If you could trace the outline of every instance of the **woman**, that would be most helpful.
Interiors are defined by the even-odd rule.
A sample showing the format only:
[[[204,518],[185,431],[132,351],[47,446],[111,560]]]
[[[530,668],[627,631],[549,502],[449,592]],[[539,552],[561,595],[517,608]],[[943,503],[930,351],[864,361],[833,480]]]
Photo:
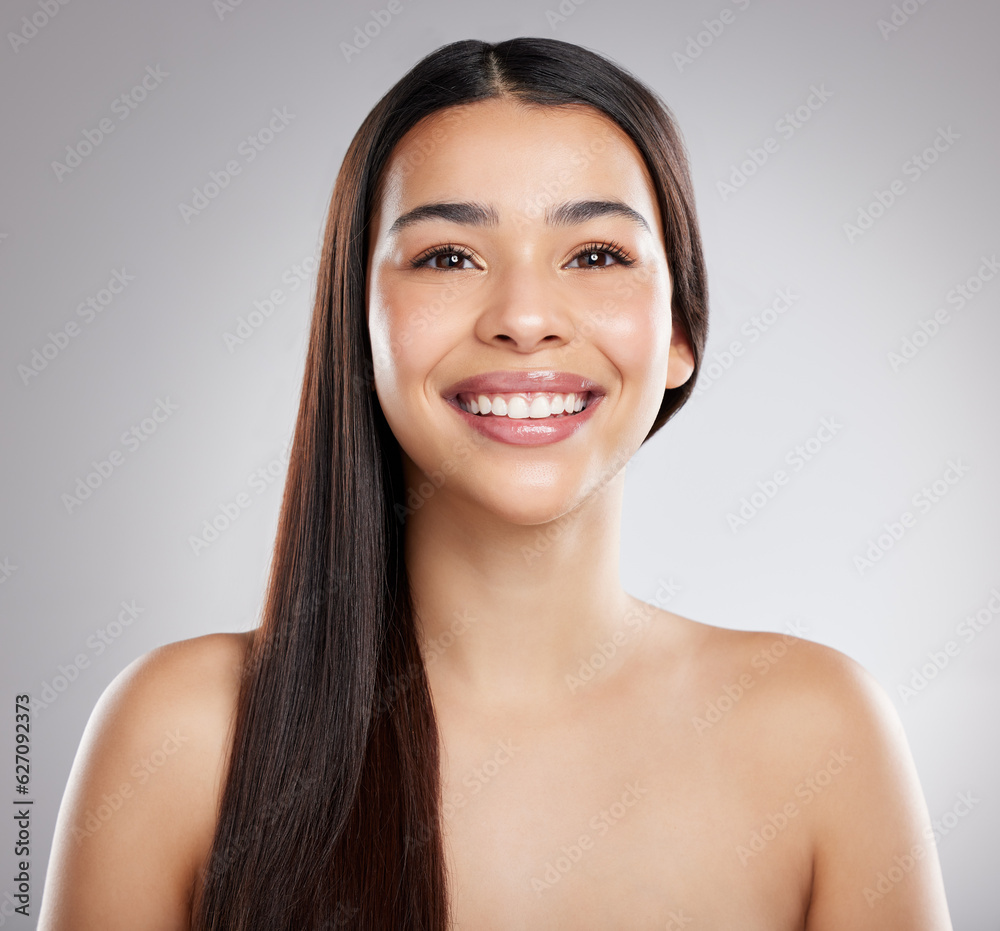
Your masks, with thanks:
[[[302,396],[262,624],[249,634],[216,634],[167,645],[134,662],[107,690],[88,725],[59,816],[41,928],[469,928],[950,929],[925,803],[899,722],[885,694],[854,662],[833,650],[792,637],[712,628],[634,599],[620,587],[618,564],[624,465],[689,397],[708,329],[706,279],[685,155],[668,111],[646,87],[596,53],[553,39],[454,42],[425,57],[378,102],[348,148],[330,207]],[[114,816],[87,820],[103,804]]]

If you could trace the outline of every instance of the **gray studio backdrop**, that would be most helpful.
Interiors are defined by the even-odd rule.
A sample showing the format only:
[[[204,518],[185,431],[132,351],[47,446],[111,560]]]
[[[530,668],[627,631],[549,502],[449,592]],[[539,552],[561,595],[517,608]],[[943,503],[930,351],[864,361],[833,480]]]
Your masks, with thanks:
[[[869,669],[893,698],[905,723],[933,818],[956,929],[996,931],[1000,779],[997,739],[1000,590],[996,413],[1000,231],[996,160],[999,6],[982,0],[814,3],[717,0],[459,4],[434,0],[324,4],[189,0],[168,4],[10,0],[0,13],[3,177],[0,240],[3,480],[0,519],[4,776],[13,795],[15,695],[32,696],[30,789],[30,838],[31,915],[37,914],[56,812],[84,725],[103,688],[131,661],[160,643],[257,624],[302,372],[320,232],[336,171],[351,136],[376,99],[424,53],[455,39],[550,35],[604,52],[654,87],[674,110],[690,150],[710,272],[713,328],[697,397],[629,463],[621,572],[628,591],[698,620],[729,627],[797,632],[847,653]],[[15,823],[3,819],[0,925],[30,928],[35,920],[13,915]]]

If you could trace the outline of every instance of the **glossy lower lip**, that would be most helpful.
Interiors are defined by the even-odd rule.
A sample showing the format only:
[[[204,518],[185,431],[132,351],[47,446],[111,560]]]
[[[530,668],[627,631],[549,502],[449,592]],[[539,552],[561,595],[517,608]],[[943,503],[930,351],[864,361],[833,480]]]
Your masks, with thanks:
[[[577,414],[551,416],[544,419],[513,419],[502,417],[477,415],[463,410],[455,399],[447,400],[448,405],[471,427],[488,438],[513,445],[544,445],[560,441],[574,434],[586,424],[605,395],[597,395],[592,397],[587,407]]]

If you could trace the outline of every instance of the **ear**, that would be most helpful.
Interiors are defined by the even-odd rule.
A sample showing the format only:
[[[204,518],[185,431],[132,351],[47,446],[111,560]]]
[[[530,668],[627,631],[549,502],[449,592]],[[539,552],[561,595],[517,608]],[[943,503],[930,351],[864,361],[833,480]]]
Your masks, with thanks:
[[[674,389],[686,383],[692,375],[694,370],[694,363],[693,354],[686,336],[681,327],[674,325],[672,329],[668,363],[668,374],[665,389]]]

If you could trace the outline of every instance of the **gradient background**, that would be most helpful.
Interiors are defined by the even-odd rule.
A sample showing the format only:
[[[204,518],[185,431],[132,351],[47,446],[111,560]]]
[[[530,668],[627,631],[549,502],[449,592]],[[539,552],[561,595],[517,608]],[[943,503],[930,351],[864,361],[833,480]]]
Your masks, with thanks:
[[[622,539],[622,582],[649,602],[667,580],[681,587],[670,609],[718,626],[781,631],[789,623],[862,662],[894,698],[909,736],[933,819],[945,818],[965,791],[982,800],[938,844],[956,929],[996,931],[1000,769],[997,737],[999,624],[989,624],[969,643],[955,631],[966,616],[1000,614],[996,408],[999,280],[986,280],[961,310],[946,299],[998,251],[997,5],[969,0],[906,0],[888,36],[878,26],[893,15],[893,3],[615,2],[470,4],[406,0],[362,50],[344,55],[382,1],[332,4],[68,2],[25,43],[11,43],[40,2],[11,0],[0,15],[4,181],[0,233],[3,478],[0,511],[0,600],[6,741],[13,737],[14,694],[50,697],[32,720],[32,913],[37,914],[58,805],[83,728],[102,690],[127,663],[163,642],[256,625],[275,529],[286,449],[296,410],[315,280],[294,271],[317,248],[335,175],[348,142],[373,104],[420,56],[454,39],[552,35],[605,53],[654,88],[674,110],[690,151],[710,276],[713,321],[700,393],[630,463]],[[791,479],[748,524],[733,532],[726,516],[780,467]],[[253,504],[197,556],[188,539],[242,491]],[[873,567],[860,572],[854,559],[906,509],[917,522]],[[951,306],[950,321],[896,372],[887,358],[939,308]],[[115,448],[125,461],[71,514],[61,498]],[[105,117],[115,126],[80,166],[59,180],[52,165]],[[242,172],[187,224],[178,210],[232,158]],[[826,416],[844,426],[800,472],[787,468],[786,454],[815,433]],[[725,197],[716,186],[770,136],[780,145],[738,191]],[[969,470],[927,514],[916,511],[910,499],[943,474],[950,459]],[[75,312],[121,268],[135,279],[89,324]],[[897,179],[906,191],[853,242],[844,228]],[[27,384],[19,369],[71,320],[80,332]],[[284,301],[232,352],[223,338],[277,288]],[[242,141],[268,124],[275,107],[295,116],[250,163],[238,152]],[[150,415],[160,398],[178,407],[133,453],[120,436]],[[123,121],[111,105],[157,66],[167,75]],[[813,84],[831,95],[789,139],[775,125],[805,102]],[[744,326],[772,304],[781,288],[799,296],[753,343]],[[957,137],[915,181],[903,166],[949,128]],[[948,660],[925,687],[908,696],[901,691],[931,652]],[[0,901],[13,877],[12,824],[3,820]],[[116,624],[122,600],[142,610],[128,627]],[[733,15],[717,37],[704,30],[724,9]],[[734,339],[744,350],[727,370],[719,362]],[[675,57],[693,42],[701,53],[686,64]],[[250,483],[261,468],[271,483]],[[6,926],[33,927],[16,915]]]

